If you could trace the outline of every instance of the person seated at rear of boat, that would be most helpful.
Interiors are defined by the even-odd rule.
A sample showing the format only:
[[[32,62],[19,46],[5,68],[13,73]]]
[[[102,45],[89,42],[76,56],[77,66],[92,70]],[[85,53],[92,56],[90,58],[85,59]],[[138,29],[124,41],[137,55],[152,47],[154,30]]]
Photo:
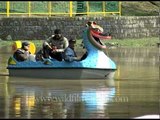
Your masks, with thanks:
[[[46,40],[43,44],[43,48],[44,50],[42,51],[45,51],[45,55],[44,57],[46,58],[50,56],[50,57],[55,59],[59,61],[62,61],[62,57],[64,50],[68,47],[69,43],[68,44],[68,39],[61,34],[61,30],[60,29],[56,29],[54,32],[55,35],[53,35]]]
[[[63,56],[65,61],[70,62],[75,61],[79,61],[82,59],[78,57],[77,56],[77,55],[74,49],[75,48],[76,40],[72,39],[69,40],[69,45],[65,50]]]
[[[18,49],[14,52],[13,56],[16,60],[20,62],[24,61],[29,60],[35,61],[35,56],[31,54],[30,50],[29,52],[30,44],[30,43],[26,41],[22,42],[22,47]]]

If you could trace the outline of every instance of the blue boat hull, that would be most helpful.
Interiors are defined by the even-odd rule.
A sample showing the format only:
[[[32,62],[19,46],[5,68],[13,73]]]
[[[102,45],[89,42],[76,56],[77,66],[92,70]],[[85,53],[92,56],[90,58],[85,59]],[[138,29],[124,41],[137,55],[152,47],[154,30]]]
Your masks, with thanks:
[[[55,79],[109,79],[114,77],[115,70],[112,69],[108,70],[104,69],[100,69],[78,68],[47,68],[42,68],[44,69],[38,68],[12,68],[14,69],[9,69],[9,74],[10,76],[23,77],[38,78]]]

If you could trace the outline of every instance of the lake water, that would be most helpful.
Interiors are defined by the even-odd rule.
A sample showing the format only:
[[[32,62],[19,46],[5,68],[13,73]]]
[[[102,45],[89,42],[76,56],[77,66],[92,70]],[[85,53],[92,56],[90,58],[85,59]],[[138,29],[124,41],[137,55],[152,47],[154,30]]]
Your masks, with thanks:
[[[154,115],[154,117],[159,118],[160,114],[160,82],[159,78],[160,74],[159,72],[160,68],[159,61],[159,53],[160,53],[158,48],[115,48],[109,48],[105,51],[111,59],[114,60],[117,65],[117,70],[115,74],[114,79],[110,80],[60,80],[52,79],[54,80],[42,79],[32,79],[12,77],[7,76],[7,60],[12,53],[9,47],[2,47],[0,50],[0,64],[1,62],[0,71],[0,118],[43,118],[110,118],[134,118],[143,116],[148,115]]]

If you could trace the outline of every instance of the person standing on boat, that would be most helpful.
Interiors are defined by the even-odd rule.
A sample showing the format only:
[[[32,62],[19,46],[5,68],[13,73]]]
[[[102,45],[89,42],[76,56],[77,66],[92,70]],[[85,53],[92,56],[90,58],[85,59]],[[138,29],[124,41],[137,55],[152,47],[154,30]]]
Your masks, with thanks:
[[[46,40],[43,44],[43,48],[45,52],[46,56],[45,54],[46,57],[44,58],[47,58],[49,56],[52,58],[54,58],[58,60],[58,61],[62,61],[62,55],[64,51],[68,46],[69,44],[68,39],[61,34],[61,30],[59,29],[57,29],[54,31],[54,35],[53,35]],[[48,56],[47,55],[48,53]]]
[[[75,47],[76,40],[72,39],[69,40],[69,45],[65,50],[63,56],[65,61],[69,62],[76,61],[80,61],[81,59],[77,57],[77,55],[74,49]]]
[[[22,42],[22,47],[18,49],[14,52],[13,56],[16,60],[20,62],[24,61],[29,60],[35,61],[35,56],[31,54],[30,50],[29,52],[30,44],[30,43],[26,41]]]

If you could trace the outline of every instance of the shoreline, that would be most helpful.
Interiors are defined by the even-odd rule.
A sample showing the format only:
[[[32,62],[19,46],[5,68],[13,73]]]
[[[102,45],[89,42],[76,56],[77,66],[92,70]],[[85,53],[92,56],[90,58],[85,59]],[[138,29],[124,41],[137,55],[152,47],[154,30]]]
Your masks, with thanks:
[[[123,40],[118,39],[102,40],[101,41],[108,47],[113,47],[111,46],[116,47],[158,47],[160,43],[159,37],[149,37],[151,38],[147,38],[131,39],[121,39]],[[16,41],[7,41],[2,40],[1,39],[0,44],[1,42],[0,47],[7,46],[5,45],[10,46]],[[24,41],[29,41],[34,43],[36,47],[41,47],[44,40],[43,41],[41,40],[26,40]],[[82,39],[78,39],[76,43],[76,46],[79,48],[83,47],[82,46]],[[25,40],[20,40],[23,41]]]

